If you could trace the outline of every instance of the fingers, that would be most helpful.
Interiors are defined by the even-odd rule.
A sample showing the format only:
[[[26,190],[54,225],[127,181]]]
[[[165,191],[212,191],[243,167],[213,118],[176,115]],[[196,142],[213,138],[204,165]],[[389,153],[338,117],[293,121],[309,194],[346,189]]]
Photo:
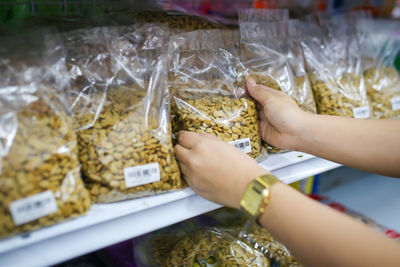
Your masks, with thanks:
[[[178,141],[179,145],[180,145],[188,149],[194,148],[193,147],[194,145],[200,141],[202,137],[198,134],[194,132],[182,131],[181,130],[178,134]]]
[[[261,85],[257,85],[253,78],[248,78],[247,81],[247,88],[250,95],[259,103],[264,106],[270,97],[275,96],[278,91],[274,89]]]
[[[179,162],[181,162],[185,164],[188,164],[188,161],[190,157],[190,150],[178,144],[175,147],[175,155]]]

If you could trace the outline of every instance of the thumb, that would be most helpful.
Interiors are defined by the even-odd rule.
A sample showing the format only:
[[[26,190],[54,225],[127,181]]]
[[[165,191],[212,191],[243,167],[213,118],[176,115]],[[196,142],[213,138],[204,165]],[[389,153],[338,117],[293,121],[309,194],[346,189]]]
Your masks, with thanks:
[[[254,79],[250,78],[247,78],[247,89],[250,95],[259,103],[260,103],[263,107],[269,99],[275,95],[279,91],[272,88],[261,85],[257,85],[257,84]]]

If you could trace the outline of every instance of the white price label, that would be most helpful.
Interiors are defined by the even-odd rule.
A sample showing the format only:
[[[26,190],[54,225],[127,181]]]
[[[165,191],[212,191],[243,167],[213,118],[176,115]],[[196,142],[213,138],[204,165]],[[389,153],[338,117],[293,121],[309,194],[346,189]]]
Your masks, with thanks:
[[[369,106],[361,106],[363,107],[358,107],[353,109],[354,118],[361,119],[371,118],[370,117],[370,111]]]
[[[241,139],[230,142],[229,143],[233,145],[238,149],[247,154],[250,153],[251,153],[251,145],[250,138],[244,138],[242,139]]]
[[[400,110],[400,96],[398,96],[391,98],[391,100],[392,110],[397,111],[395,110]]]
[[[54,195],[52,191],[48,190],[29,197],[18,200],[11,202],[10,207],[11,214],[14,222],[17,226],[30,222],[45,216],[53,213],[57,211],[57,204]]]
[[[133,187],[145,184],[156,182],[161,180],[159,164],[157,163],[152,163],[148,164],[125,168],[124,171],[125,184],[127,188]]]

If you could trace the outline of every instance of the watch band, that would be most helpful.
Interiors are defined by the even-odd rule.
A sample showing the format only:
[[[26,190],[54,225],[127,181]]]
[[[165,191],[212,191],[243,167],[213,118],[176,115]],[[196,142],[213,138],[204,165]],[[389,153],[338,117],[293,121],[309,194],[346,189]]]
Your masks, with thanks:
[[[269,202],[270,198],[270,190],[273,185],[280,181],[276,177],[271,174],[265,174],[267,175],[262,175],[258,177],[251,182],[249,184],[241,200],[240,204],[241,208],[246,214],[248,216],[256,220],[257,220],[260,215],[263,214]]]

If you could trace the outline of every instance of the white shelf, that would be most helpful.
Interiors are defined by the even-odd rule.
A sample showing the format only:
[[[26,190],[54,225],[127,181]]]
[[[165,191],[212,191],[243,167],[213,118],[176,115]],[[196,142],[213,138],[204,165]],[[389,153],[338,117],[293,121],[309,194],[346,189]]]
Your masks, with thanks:
[[[205,200],[188,188],[177,192],[167,193],[155,196],[109,204],[94,204],[87,215],[22,235],[19,235],[0,241],[0,266],[35,266],[52,265],[146,233],[159,229],[218,208],[221,206]],[[271,171],[286,184],[341,166],[338,164],[303,153],[297,152],[290,152],[280,155],[272,155],[260,165]]]

